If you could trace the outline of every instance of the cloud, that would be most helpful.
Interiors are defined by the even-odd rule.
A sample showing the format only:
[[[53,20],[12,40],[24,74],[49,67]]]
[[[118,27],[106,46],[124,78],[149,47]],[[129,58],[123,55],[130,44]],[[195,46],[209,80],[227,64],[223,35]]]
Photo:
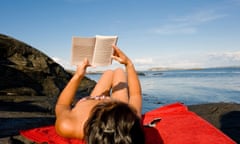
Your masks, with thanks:
[[[210,60],[212,61],[216,61],[221,62],[225,64],[234,65],[240,65],[240,51],[235,51],[237,52],[230,52],[216,53],[212,53],[208,55]]]
[[[204,10],[206,11],[201,11],[188,15],[176,17],[169,20],[168,19],[168,24],[163,25],[153,29],[152,32],[156,33],[157,34],[167,35],[176,34],[193,34],[197,32],[198,30],[198,26],[208,22],[214,21],[222,18],[226,16],[225,14],[218,14],[216,11],[212,10]]]
[[[197,29],[194,27],[189,27],[178,25],[166,25],[164,26],[163,26],[159,28],[154,30],[155,33],[164,35],[179,34],[191,34],[196,33]]]
[[[153,67],[178,68],[195,68],[216,67],[236,66],[240,66],[240,51],[235,51],[233,52],[219,52],[213,53],[192,55],[191,57],[187,57],[182,55],[171,55],[153,58],[145,57],[147,58],[137,58],[133,59],[133,63],[134,63],[137,70],[148,70],[148,69]],[[56,57],[52,57],[53,60],[61,65],[66,69],[75,70],[76,68],[77,67],[71,65],[70,62],[60,58]],[[102,71],[108,69],[113,69],[122,65],[116,62],[112,62],[114,63],[110,66],[106,67],[94,67],[88,68],[88,70],[93,71]]]
[[[240,51],[236,51],[238,52],[231,52],[217,53],[213,53],[209,54],[209,57],[212,59],[218,59],[230,61],[240,61]]]
[[[133,61],[136,66],[136,69],[141,70],[146,70],[153,67],[172,68],[198,68],[217,67],[221,67],[236,66],[240,66],[240,51],[236,51],[234,52],[221,52],[215,53],[201,54],[197,53],[190,56],[180,55],[174,55],[174,54],[166,56],[162,56],[161,58],[146,58],[136,59]]]
[[[193,57],[195,58],[190,57],[178,56],[172,56],[174,55],[166,57],[163,56],[162,58],[158,58],[154,59],[155,66],[153,67],[157,67],[174,68],[196,68],[203,67],[203,64],[201,58]]]
[[[159,62],[158,65],[159,66],[167,67],[182,68],[197,68],[216,67],[223,67],[236,66],[240,66],[240,51],[236,51],[228,52],[230,51],[226,51],[224,52],[208,53],[206,54],[202,53],[192,54],[191,56],[177,55],[166,58],[167,57],[160,59],[162,60],[156,59],[153,63],[156,61],[157,62]]]
[[[70,62],[60,58],[56,57],[51,57],[55,62],[59,64],[66,69],[73,70],[71,69],[75,69],[75,67],[74,66],[70,64]]]
[[[185,60],[181,60],[170,63],[166,65],[165,66],[165,67],[180,68],[197,68],[202,67],[202,63],[200,62],[195,61],[186,59]]]
[[[159,57],[155,58],[138,58],[133,60],[133,61],[135,65],[137,70],[146,70],[153,67],[171,68],[195,68],[202,67],[202,63],[201,62],[190,58],[186,58],[184,59],[180,57],[178,57],[171,55],[173,56],[162,56],[160,59]]]
[[[226,16],[225,14],[219,14],[215,12],[217,11],[211,10],[203,10],[205,11],[201,11],[194,13],[193,14],[180,17],[178,17],[171,20],[177,22],[184,24],[185,25],[197,25],[208,22],[216,20],[222,18]]]
[[[152,64],[153,63],[153,59],[151,58],[137,58],[132,61],[136,64],[143,65],[148,64]]]

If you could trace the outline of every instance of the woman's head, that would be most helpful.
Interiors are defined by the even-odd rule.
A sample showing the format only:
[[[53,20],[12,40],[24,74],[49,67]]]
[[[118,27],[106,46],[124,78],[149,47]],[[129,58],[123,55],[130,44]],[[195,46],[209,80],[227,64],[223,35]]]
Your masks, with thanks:
[[[85,139],[88,144],[144,144],[144,135],[140,120],[133,108],[129,107],[129,105],[124,103],[115,101],[110,101],[112,102],[107,102],[101,103],[97,105],[93,108],[92,113],[85,125],[84,131]]]

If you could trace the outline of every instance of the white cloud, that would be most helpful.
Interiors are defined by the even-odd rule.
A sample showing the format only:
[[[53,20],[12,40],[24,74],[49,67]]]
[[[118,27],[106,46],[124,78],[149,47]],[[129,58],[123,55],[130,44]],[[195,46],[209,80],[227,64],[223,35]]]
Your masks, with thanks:
[[[240,64],[240,51],[235,51],[237,52],[228,52],[216,53],[212,53],[208,55],[209,59],[209,63],[213,65],[229,66],[239,66]]]
[[[192,54],[191,56],[179,55],[172,54],[172,55],[165,56],[161,56],[161,58],[147,58],[135,59],[134,62],[138,70],[146,70],[153,67],[172,68],[197,68],[216,67],[236,66],[240,66],[240,51],[237,51],[233,52],[222,52],[205,54],[201,54],[197,53],[198,54]]]
[[[59,61],[62,61],[60,59],[56,57],[52,57],[52,58],[55,62],[59,63]]]
[[[171,68],[197,68],[202,67],[202,63],[201,62],[196,60],[197,59],[188,58],[184,58],[184,59],[180,56],[169,55],[167,56],[163,56],[160,58],[142,58],[134,59],[133,61],[135,65],[137,70],[146,70],[153,67]]]
[[[153,63],[153,59],[151,58],[137,58],[132,61],[136,64],[143,65],[148,64],[152,64]]]
[[[181,23],[185,25],[197,25],[208,22],[216,20],[222,18],[226,16],[225,14],[219,14],[217,13],[213,10],[203,10],[205,11],[201,11],[194,13],[193,14],[180,17],[178,17],[171,20],[173,21]]]
[[[201,58],[190,58],[190,57],[188,58],[184,58],[180,56],[170,56],[168,57],[163,57],[160,59],[158,59],[158,58],[154,60],[155,66],[153,67],[157,67],[174,68],[196,68],[203,67],[203,64],[201,60],[198,60]]]
[[[185,60],[176,61],[172,63],[169,63],[168,66],[165,67],[181,68],[197,68],[202,67],[202,63],[198,62],[197,62],[190,60],[185,59]]]
[[[240,51],[237,51],[233,52],[221,52],[205,54],[205,55],[201,54],[191,55],[191,57],[182,55],[178,55],[172,54],[174,55],[163,56],[160,58],[148,58],[150,57],[142,58],[137,58],[133,59],[133,61],[137,70],[146,70],[153,67],[172,68],[195,68],[214,67],[235,66],[240,66]],[[73,66],[67,61],[56,57],[52,57],[53,60],[61,65],[66,69],[76,70],[75,69],[77,68]],[[91,67],[87,69],[90,71],[102,71],[108,69],[115,69],[116,67],[123,66],[117,62],[113,62],[113,64],[107,67]]]
[[[192,27],[188,27],[177,25],[167,25],[163,26],[160,28],[154,30],[155,32],[155,33],[164,35],[179,34],[191,34],[196,33],[197,29],[196,31],[196,28]]]
[[[59,64],[66,69],[73,70],[71,69],[75,69],[76,68],[72,65],[70,63],[68,60],[66,60],[56,57],[51,57],[55,62]]]
[[[204,10],[206,11],[201,11],[188,15],[172,18],[168,21],[168,24],[166,24],[154,29],[153,30],[154,33],[166,35],[177,34],[193,34],[197,32],[198,30],[198,26],[202,24],[220,19],[226,16],[225,14],[219,14],[217,13],[213,10]]]

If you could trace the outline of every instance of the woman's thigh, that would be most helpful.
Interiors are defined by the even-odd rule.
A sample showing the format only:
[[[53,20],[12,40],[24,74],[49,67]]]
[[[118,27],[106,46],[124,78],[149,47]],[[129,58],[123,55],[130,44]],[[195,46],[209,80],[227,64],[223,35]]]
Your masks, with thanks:
[[[112,86],[113,72],[112,70],[108,70],[104,72],[97,83],[90,95],[90,96],[94,96],[105,95],[107,96],[111,95],[109,93]]]
[[[128,103],[128,87],[126,74],[123,69],[119,68],[115,70],[114,69],[113,78],[112,94],[112,98],[116,100],[122,101],[123,102]]]

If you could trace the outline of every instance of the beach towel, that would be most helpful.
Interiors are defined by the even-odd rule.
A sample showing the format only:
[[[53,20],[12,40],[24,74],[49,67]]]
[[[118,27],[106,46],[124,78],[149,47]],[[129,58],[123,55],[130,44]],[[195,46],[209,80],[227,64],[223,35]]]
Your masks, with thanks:
[[[219,130],[203,119],[194,113],[188,110],[186,106],[180,103],[176,103],[168,105],[150,111],[144,114],[142,120],[144,125],[145,125],[144,129],[146,140],[145,144],[237,144],[235,142]],[[69,139],[61,137],[57,134],[53,125],[51,126],[47,126],[28,130],[24,130],[20,131],[20,134],[33,141],[39,143],[47,142],[49,144],[84,144],[84,140],[73,139]],[[156,123],[152,123],[155,119]]]

